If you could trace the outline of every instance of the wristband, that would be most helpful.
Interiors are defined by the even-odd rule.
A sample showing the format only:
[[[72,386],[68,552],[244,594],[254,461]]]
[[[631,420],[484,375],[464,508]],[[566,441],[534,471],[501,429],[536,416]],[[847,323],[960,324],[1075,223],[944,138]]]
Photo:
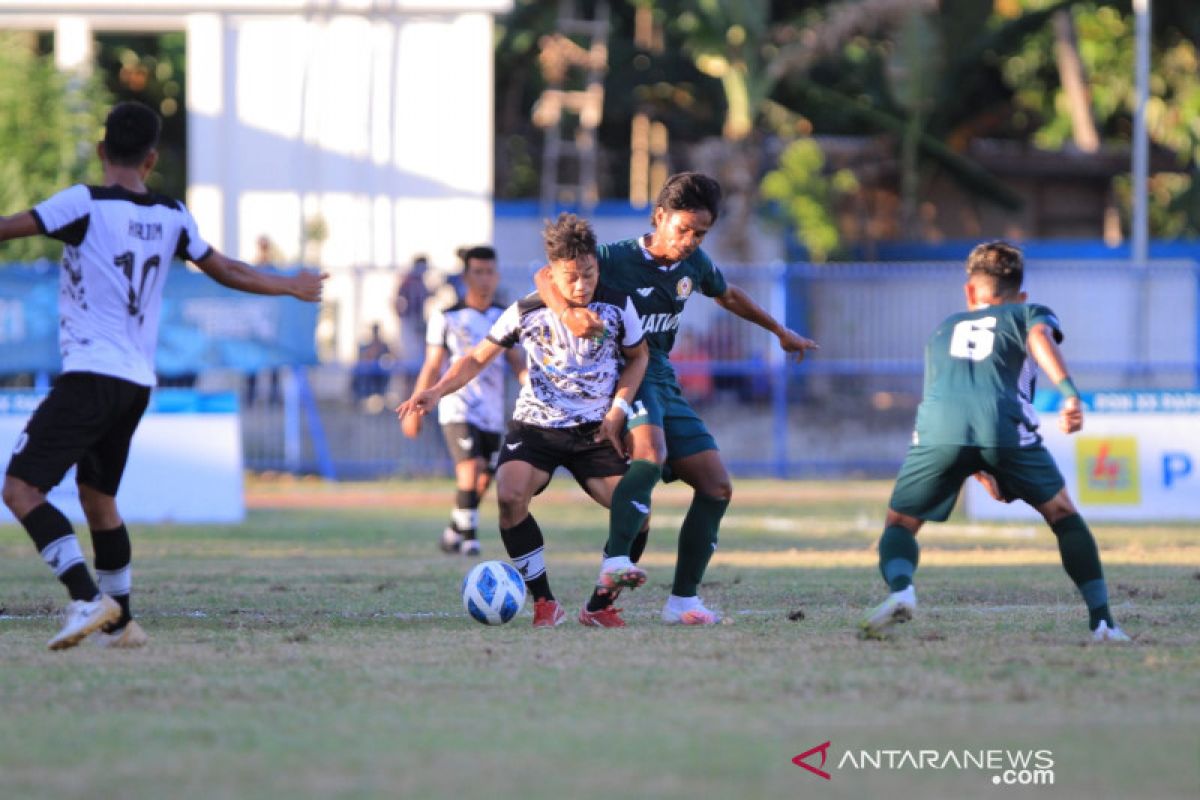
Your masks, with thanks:
[[[612,406],[621,410],[625,415],[627,419],[632,418],[634,413],[632,408],[627,401],[620,397],[614,397],[612,404]]]
[[[1058,390],[1064,398],[1079,398],[1080,395],[1071,378],[1068,376],[1065,377],[1056,384]]]

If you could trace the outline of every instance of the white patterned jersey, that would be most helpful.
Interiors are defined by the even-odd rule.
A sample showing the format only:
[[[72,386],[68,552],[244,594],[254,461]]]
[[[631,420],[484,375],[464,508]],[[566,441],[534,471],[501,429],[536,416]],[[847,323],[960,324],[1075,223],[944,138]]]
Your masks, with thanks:
[[[479,375],[461,389],[442,398],[438,406],[438,418],[441,425],[466,422],[484,431],[499,433],[504,432],[504,384],[505,366],[503,360],[497,359],[484,368]],[[502,306],[493,305],[481,311],[460,302],[449,309],[433,311],[428,322],[426,337],[426,345],[444,347],[449,353],[451,363],[463,357],[485,338],[504,310]]]
[[[74,185],[39,204],[31,211],[41,233],[64,243],[59,300],[60,331],[59,340],[64,372],[92,372],[120,378],[144,386],[156,385],[155,356],[163,287],[173,257],[195,261],[204,260],[212,250],[199,236],[195,222],[181,202],[154,193],[139,194],[117,186],[102,187]]]
[[[576,338],[536,294],[531,294],[506,309],[489,334],[489,340],[504,347],[521,344],[525,352],[528,378],[519,395],[513,415],[514,421],[545,428],[563,428],[601,421],[610,406],[622,364],[621,348],[634,347],[643,340],[642,326],[630,297],[600,285],[587,308],[598,314],[606,325],[607,335],[600,340]]]

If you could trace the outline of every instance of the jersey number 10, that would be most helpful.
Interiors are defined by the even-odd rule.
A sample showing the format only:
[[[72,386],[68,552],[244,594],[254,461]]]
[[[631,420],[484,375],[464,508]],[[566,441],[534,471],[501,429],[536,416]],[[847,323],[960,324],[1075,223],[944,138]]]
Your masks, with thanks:
[[[157,255],[151,256],[142,265],[140,271],[136,269],[136,264],[134,254],[128,251],[114,257],[114,264],[121,269],[129,283],[127,310],[130,316],[140,316],[142,311],[142,304],[147,288],[153,286],[160,264],[161,258]]]
[[[995,335],[994,330],[997,321],[996,317],[986,317],[976,320],[965,320],[958,323],[954,328],[949,348],[951,357],[969,359],[973,361],[982,361],[989,357],[993,351]]]

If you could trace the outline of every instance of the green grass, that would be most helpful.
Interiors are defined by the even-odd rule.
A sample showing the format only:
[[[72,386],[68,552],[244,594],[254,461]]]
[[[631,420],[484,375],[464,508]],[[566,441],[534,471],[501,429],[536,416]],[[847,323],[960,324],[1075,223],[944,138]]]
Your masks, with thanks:
[[[1038,525],[973,526],[962,520],[924,530],[918,618],[885,642],[862,642],[853,633],[860,613],[885,595],[872,554],[889,487],[882,483],[740,483],[703,596],[734,623],[705,630],[665,628],[655,620],[670,583],[675,532],[687,498],[673,485],[657,494],[646,587],[622,597],[630,628],[532,630],[527,610],[511,625],[486,629],[463,614],[457,586],[468,565],[434,549],[452,491],[446,482],[343,486],[261,481],[252,485],[248,523],[235,527],[135,526],[135,609],[153,640],[143,651],[113,653],[86,645],[61,654],[45,651],[63,595],[17,526],[0,531],[0,798],[468,798],[536,798],[1195,797],[1200,791],[1200,541],[1195,526],[1096,526],[1117,618],[1137,641],[1130,647],[1087,647],[1083,607],[1059,565],[1052,535]],[[993,787],[990,770],[836,770],[828,783],[790,763],[793,756],[828,740],[831,768],[849,751],[885,749],[1049,749],[1054,754],[1054,787]],[[559,598],[574,610],[588,592],[604,535],[605,515],[562,478],[533,505],[548,539],[547,560]],[[482,514],[485,556],[501,557],[491,503]]]

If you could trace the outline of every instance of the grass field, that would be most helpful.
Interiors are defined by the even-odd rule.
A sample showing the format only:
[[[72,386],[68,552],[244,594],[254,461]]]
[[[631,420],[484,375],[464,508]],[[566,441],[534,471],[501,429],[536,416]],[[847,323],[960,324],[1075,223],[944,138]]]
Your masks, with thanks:
[[[1193,798],[1200,796],[1200,533],[1195,526],[1096,527],[1117,618],[1137,641],[1126,648],[1085,646],[1087,616],[1058,562],[1052,534],[1041,526],[970,525],[961,519],[922,532],[919,617],[885,642],[858,641],[853,626],[863,609],[884,597],[873,554],[889,486],[878,482],[740,482],[703,595],[733,623],[706,630],[666,628],[656,618],[669,587],[675,535],[687,497],[673,486],[657,493],[646,586],[623,597],[629,628],[532,630],[528,609],[511,625],[485,629],[463,614],[457,588],[468,562],[441,555],[434,546],[452,492],[447,482],[342,485],[255,481],[249,485],[250,518],[235,527],[135,526],[135,609],[153,641],[141,652],[106,652],[88,645],[59,654],[45,651],[63,595],[17,526],[0,526],[0,798],[682,798],[964,798],[968,797]],[[535,501],[556,593],[573,609],[585,598],[595,571],[606,519],[565,478]],[[996,769],[837,768],[846,753],[866,750],[1050,750],[1055,785],[1031,787],[995,785]],[[828,741],[828,781],[791,763],[793,756]],[[483,522],[485,557],[502,556],[490,502]]]

